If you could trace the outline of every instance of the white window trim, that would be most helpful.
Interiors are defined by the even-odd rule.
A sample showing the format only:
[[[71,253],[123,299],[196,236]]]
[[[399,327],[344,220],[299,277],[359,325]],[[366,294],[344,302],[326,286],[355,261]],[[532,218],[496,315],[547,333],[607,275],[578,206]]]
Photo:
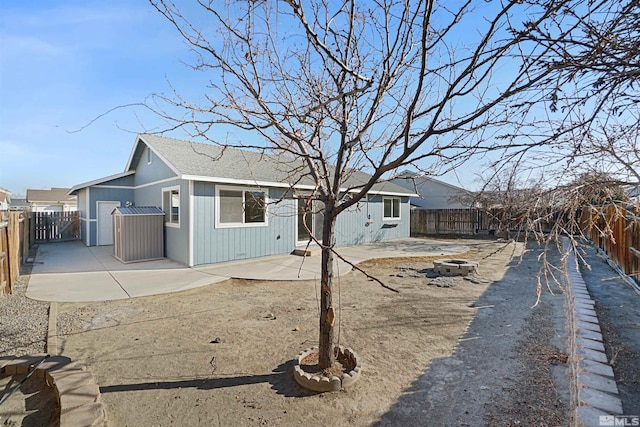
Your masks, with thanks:
[[[383,221],[400,221],[402,217],[401,210],[402,212],[402,201],[400,197],[383,197],[382,210]],[[386,217],[384,213],[384,208],[385,200],[398,200],[398,217]],[[392,212],[393,210],[393,204],[392,206]]]
[[[161,203],[163,211],[165,207],[164,204],[164,193],[172,191],[177,190],[180,202],[178,214],[178,222],[176,223],[164,221],[165,226],[173,228],[180,228],[183,213],[181,187],[178,185],[175,186],[167,187],[163,187],[161,190]]]
[[[268,211],[267,207],[269,202],[269,194],[268,189],[255,187],[233,186],[225,186],[215,185],[215,228],[239,228],[260,227],[264,227],[268,226]],[[220,223],[220,190],[240,191],[247,192],[261,192],[265,194],[265,221],[261,223]]]

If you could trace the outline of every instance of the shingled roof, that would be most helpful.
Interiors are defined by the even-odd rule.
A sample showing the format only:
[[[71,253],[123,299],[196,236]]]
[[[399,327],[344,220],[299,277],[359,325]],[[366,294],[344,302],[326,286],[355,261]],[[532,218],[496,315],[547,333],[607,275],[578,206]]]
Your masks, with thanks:
[[[312,187],[314,183],[310,176],[304,174],[308,171],[300,159],[288,158],[284,155],[275,156],[247,150],[223,147],[148,134],[140,134],[126,167],[125,172],[129,172],[135,169],[143,154],[144,145],[148,146],[157,155],[182,179],[204,180],[215,182],[268,186],[291,187]],[[414,195],[413,192],[391,182],[378,182],[374,186],[370,192],[383,194]],[[345,188],[359,187],[370,179],[370,175],[359,171],[352,171],[345,184]]]
[[[32,189],[27,189],[26,196],[26,200],[29,202],[39,202],[56,203],[75,202],[77,197],[69,194],[70,188],[51,188],[50,190]]]

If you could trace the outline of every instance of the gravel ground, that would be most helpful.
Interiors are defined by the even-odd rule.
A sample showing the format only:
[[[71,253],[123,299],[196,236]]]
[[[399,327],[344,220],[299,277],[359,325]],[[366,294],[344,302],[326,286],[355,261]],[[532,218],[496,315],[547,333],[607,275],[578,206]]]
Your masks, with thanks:
[[[46,349],[46,339],[48,320],[49,303],[29,299],[25,295],[29,281],[31,268],[27,263],[22,269],[22,274],[13,287],[13,293],[0,296],[0,356],[44,353]]]
[[[566,362],[567,342],[565,327],[564,296],[558,291],[552,294],[544,287],[540,304],[535,307],[537,276],[540,266],[538,259],[542,249],[531,245],[520,260],[517,253],[503,279],[493,283],[474,305],[478,311],[452,356],[436,359],[382,418],[376,427],[393,426],[565,426],[569,423],[569,375]],[[553,263],[559,261],[559,253],[549,253]]]

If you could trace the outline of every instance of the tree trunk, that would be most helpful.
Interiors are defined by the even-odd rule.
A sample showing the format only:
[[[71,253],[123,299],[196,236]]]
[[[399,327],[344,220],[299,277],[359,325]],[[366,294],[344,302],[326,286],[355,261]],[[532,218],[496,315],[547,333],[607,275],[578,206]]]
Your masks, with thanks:
[[[321,306],[319,334],[319,368],[324,369],[332,366],[335,360],[334,347],[334,331],[335,311],[333,305],[332,293],[333,271],[333,264],[334,256],[332,251],[335,241],[335,218],[333,214],[333,206],[327,203],[325,208],[322,235],[323,249],[322,247],[321,282],[321,294],[320,296]]]

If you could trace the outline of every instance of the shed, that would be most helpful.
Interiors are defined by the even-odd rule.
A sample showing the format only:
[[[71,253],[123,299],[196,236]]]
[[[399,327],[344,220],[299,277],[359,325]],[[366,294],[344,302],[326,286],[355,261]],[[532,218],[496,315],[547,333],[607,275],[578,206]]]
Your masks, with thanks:
[[[150,260],[164,258],[164,221],[165,215],[162,209],[155,207],[117,207],[112,212],[114,236],[114,257],[125,263]]]

